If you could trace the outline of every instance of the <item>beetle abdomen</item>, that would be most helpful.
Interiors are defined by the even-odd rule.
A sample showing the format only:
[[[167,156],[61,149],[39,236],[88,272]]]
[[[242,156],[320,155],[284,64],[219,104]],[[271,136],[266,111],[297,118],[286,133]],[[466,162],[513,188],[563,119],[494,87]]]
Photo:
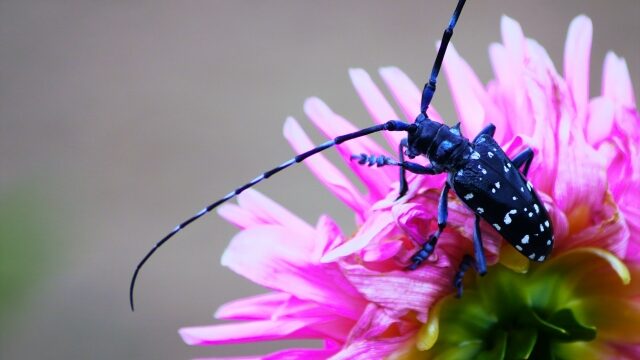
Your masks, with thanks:
[[[460,199],[473,211],[494,227],[502,236],[506,240],[520,252],[531,260],[543,261],[549,256],[554,242],[552,225],[548,214],[532,186],[506,155],[494,139],[487,135],[482,135],[471,146],[471,156],[465,166],[449,178],[450,184]]]

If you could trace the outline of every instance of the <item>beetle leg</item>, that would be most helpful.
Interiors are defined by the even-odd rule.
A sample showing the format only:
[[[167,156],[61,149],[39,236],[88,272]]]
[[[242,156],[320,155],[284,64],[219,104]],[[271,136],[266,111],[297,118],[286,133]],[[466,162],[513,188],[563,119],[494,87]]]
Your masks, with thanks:
[[[531,148],[527,148],[517,155],[512,159],[512,163],[517,167],[515,168],[520,168],[524,163],[524,168],[522,171],[523,175],[526,177],[528,173],[534,154],[532,149]]]
[[[400,167],[399,172],[399,179],[400,183],[399,194],[396,200],[404,196],[408,190],[408,186],[406,178],[406,170],[404,167]],[[408,142],[407,137],[401,140],[399,147],[399,159],[401,163],[404,162],[404,148],[408,147]]]
[[[495,125],[491,124],[489,124],[479,132],[473,140],[473,144],[474,143],[478,140],[480,136],[484,135],[488,135],[491,137],[493,137],[496,129]]]
[[[381,167],[386,165],[399,166],[405,170],[417,174],[434,175],[444,172],[441,168],[437,168],[431,165],[425,166],[417,163],[405,161],[400,162],[386,156],[380,155],[379,156],[373,155],[368,155],[363,153],[361,154],[357,154],[351,155],[351,160],[357,160],[359,164],[364,165]]]
[[[480,229],[480,216],[476,214],[475,217],[474,235],[473,236],[474,251],[476,262],[476,269],[479,274],[482,275],[486,274],[487,270],[486,260],[484,254],[482,241],[482,237]]]
[[[438,230],[430,236],[428,241],[423,245],[421,249],[414,254],[410,259],[412,263],[407,267],[410,271],[415,269],[432,254],[434,250],[439,237],[446,226],[448,214],[448,193],[451,186],[446,182],[445,185],[440,196],[438,208]]]
[[[473,258],[469,255],[465,254],[454,277],[454,285],[457,290],[456,297],[459,298],[462,296],[463,286],[462,282],[464,275],[468,269],[472,267],[475,268],[475,262]]]

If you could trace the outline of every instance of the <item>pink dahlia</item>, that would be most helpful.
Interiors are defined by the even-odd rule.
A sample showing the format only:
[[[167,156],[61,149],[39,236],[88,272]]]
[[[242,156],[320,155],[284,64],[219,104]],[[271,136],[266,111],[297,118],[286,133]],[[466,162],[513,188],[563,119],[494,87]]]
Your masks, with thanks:
[[[472,137],[489,122],[497,125],[496,139],[511,157],[528,145],[537,153],[528,175],[551,214],[556,240],[552,260],[534,265],[506,244],[489,224],[481,224],[490,273],[482,278],[469,274],[465,280],[465,296],[454,301],[452,280],[462,256],[472,251],[473,215],[454,195],[450,195],[448,224],[432,257],[415,271],[404,271],[409,258],[436,228],[438,196],[444,182],[444,176],[408,176],[409,193],[398,201],[398,168],[367,168],[350,161],[352,153],[391,155],[372,140],[364,137],[338,146],[337,151],[367,189],[365,194],[320,153],[304,162],[331,192],[355,212],[356,232],[345,235],[327,214],[312,226],[255,190],[246,191],[238,197],[238,205],[221,206],[219,214],[240,228],[222,258],[223,265],[269,289],[269,293],[227,303],[218,310],[216,318],[233,321],[211,326],[184,328],[179,331],[186,343],[193,345],[211,345],[285,339],[321,339],[325,345],[317,349],[290,349],[250,359],[377,359],[572,358],[640,358],[640,264],[639,159],[640,121],[626,64],[611,52],[605,61],[602,95],[591,99],[587,91],[592,27],[590,20],[582,15],[571,23],[565,51],[564,77],[557,72],[544,49],[533,40],[525,38],[518,23],[504,16],[502,23],[503,43],[489,47],[496,78],[485,87],[451,45],[446,54],[445,68],[464,133]],[[406,119],[412,121],[420,110],[420,90],[398,68],[382,68],[380,74]],[[356,90],[376,124],[400,118],[365,71],[358,69],[349,71]],[[305,111],[312,123],[329,138],[356,130],[354,126],[315,97],[305,102]],[[284,126],[284,135],[298,154],[314,146],[293,117]],[[384,133],[390,148],[398,149],[400,134]],[[429,117],[442,121],[431,107]]]

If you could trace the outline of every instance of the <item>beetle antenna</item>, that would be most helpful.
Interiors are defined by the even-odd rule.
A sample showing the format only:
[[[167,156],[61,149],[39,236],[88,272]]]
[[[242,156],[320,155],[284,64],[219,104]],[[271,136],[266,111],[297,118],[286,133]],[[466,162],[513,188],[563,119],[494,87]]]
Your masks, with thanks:
[[[163,238],[146,254],[138,264],[133,275],[130,286],[130,305],[133,312],[134,309],[134,289],[137,277],[141,268],[155,252],[158,248],[184,228],[222,204],[262,181],[296,163],[302,162],[309,157],[341,143],[377,132],[382,131],[400,131],[415,132],[416,125],[395,120],[391,120],[383,124],[373,126],[351,133],[339,136],[293,158],[272,169],[265,172],[244,185],[227,194],[227,195],[202,209],[202,210],[177,226]]]
[[[456,24],[466,0],[459,0],[459,1],[450,20],[448,27],[444,31],[440,45],[432,70],[429,81],[424,85],[421,102],[421,112],[425,115],[436,89],[437,78],[443,61],[446,50],[453,33],[453,30]]]

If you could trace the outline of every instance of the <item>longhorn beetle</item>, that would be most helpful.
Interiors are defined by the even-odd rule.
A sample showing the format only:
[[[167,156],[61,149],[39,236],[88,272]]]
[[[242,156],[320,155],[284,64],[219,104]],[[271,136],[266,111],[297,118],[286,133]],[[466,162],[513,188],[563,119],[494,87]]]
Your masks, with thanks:
[[[207,213],[251,187],[294,164],[301,162],[313,155],[344,142],[381,131],[404,131],[409,135],[399,143],[398,161],[388,157],[363,154],[352,155],[352,159],[362,164],[399,167],[400,186],[399,199],[408,191],[406,172],[429,175],[444,173],[449,174],[439,199],[437,220],[438,228],[411,258],[407,270],[415,269],[432,254],[439,238],[447,223],[448,193],[452,187],[459,198],[474,212],[475,222],[473,238],[474,256],[465,255],[453,280],[458,296],[462,294],[462,279],[466,271],[472,266],[481,276],[487,272],[479,221],[483,219],[494,227],[503,238],[529,259],[540,262],[545,260],[552,250],[554,239],[549,215],[526,176],[533,158],[533,151],[528,148],[510,160],[493,138],[495,126],[491,124],[486,127],[471,141],[462,136],[459,123],[452,127],[430,120],[427,111],[436,89],[436,82],[450,38],[466,0],[459,0],[448,25],[444,32],[430,76],[422,91],[420,113],[412,124],[395,120],[339,136],[293,158],[266,172],[211,204],[177,226],[163,238],[145,255],[136,268],[130,284],[130,306],[134,309],[133,293],[136,280],[141,268],[155,251],[178,232]],[[405,155],[411,159],[424,154],[430,161],[430,165],[426,166],[405,160]]]

